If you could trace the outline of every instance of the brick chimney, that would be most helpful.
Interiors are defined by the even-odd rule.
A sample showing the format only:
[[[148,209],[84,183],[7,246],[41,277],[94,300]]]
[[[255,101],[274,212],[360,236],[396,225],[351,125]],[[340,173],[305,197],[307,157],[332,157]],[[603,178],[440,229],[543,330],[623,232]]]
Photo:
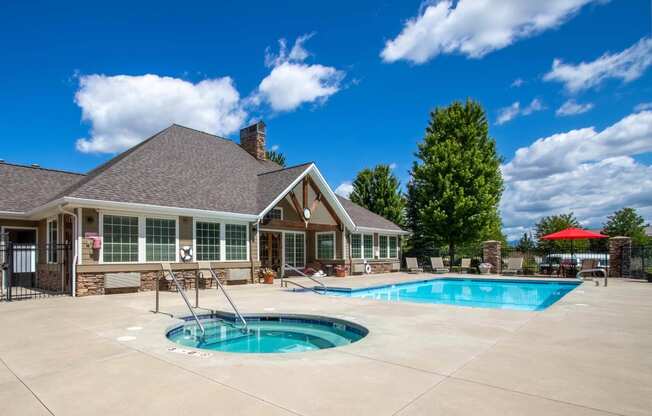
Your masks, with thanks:
[[[241,147],[257,159],[262,160],[266,160],[266,148],[265,144],[266,138],[266,125],[262,120],[257,123],[240,130],[240,143]]]

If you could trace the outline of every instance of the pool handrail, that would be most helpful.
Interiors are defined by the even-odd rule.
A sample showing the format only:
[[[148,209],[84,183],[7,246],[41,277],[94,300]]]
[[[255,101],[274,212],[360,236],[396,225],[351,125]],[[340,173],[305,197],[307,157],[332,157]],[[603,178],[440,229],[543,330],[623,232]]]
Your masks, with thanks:
[[[581,275],[584,273],[602,273],[604,278],[604,286],[606,287],[608,284],[608,274],[606,270],[601,268],[597,268],[595,269],[587,269],[581,270],[576,274],[576,278],[583,281],[588,280]],[[596,286],[599,286],[599,281],[595,279]],[[592,275],[590,280],[594,280],[593,279]]]
[[[299,269],[295,267],[288,264],[284,264],[284,269],[289,269],[297,273],[303,277],[305,277],[320,285],[322,292],[314,288],[316,287],[310,287],[302,285],[296,282],[291,280],[286,280],[282,275],[281,280],[281,287],[287,287],[287,282],[307,290],[311,290],[316,293],[321,294],[327,290],[327,288],[324,283],[318,280],[312,276],[307,275]]]
[[[182,297],[191,314],[196,322],[201,331],[203,337],[205,334],[205,329],[203,325],[200,321],[193,309],[184,291],[176,277],[169,263],[161,263],[161,267],[165,275],[166,271],[171,277],[178,291]],[[158,279],[156,283],[158,289]]]
[[[209,263],[207,264],[200,262],[198,267],[202,270],[208,270],[215,281],[217,285],[217,289],[222,291],[230,305],[234,311],[237,318],[242,322],[243,326],[241,329],[243,331],[247,331],[248,327],[247,322],[236,306],[232,299],[215,273]]]

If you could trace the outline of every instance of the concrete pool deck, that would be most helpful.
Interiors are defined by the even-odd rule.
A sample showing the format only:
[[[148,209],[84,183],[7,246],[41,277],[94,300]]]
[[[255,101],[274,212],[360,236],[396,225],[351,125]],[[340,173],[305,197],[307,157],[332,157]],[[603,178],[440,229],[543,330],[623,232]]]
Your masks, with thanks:
[[[275,415],[521,415],[652,415],[652,285],[611,279],[607,288],[586,282],[544,312],[530,312],[412,303],[387,303],[368,299],[333,297],[263,285],[229,286],[231,295],[244,313],[293,313],[323,315],[347,319],[367,327],[371,334],[357,343],[334,349],[291,354],[249,355],[212,352],[206,356],[190,355],[168,350],[171,346],[163,332],[178,321],[166,315],[150,313],[154,305],[154,292],[80,298],[64,297],[0,304],[0,415],[168,415],[191,414]],[[425,274],[336,279],[351,288],[431,278]],[[161,310],[180,315],[187,315],[178,293],[161,293]],[[202,307],[228,311],[224,297],[209,289],[200,293]]]

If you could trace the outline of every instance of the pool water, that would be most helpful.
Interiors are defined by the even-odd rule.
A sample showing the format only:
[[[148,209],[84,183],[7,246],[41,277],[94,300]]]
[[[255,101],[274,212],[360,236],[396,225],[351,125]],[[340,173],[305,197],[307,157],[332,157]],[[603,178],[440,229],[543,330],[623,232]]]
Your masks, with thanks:
[[[279,353],[302,352],[336,347],[353,343],[366,336],[367,330],[359,326],[343,321],[319,317],[302,318],[282,316],[246,317],[248,325],[247,330],[243,330],[242,326],[226,319],[201,319],[206,332],[203,337],[197,325],[191,321],[168,332],[167,337],[179,345],[216,351],[242,353]]]
[[[556,302],[579,285],[579,282],[561,282],[539,281],[473,279],[462,278],[443,278],[356,290],[338,290],[328,289],[327,294],[346,297],[375,299],[391,302],[411,302],[455,305],[472,307],[534,311],[544,310]]]

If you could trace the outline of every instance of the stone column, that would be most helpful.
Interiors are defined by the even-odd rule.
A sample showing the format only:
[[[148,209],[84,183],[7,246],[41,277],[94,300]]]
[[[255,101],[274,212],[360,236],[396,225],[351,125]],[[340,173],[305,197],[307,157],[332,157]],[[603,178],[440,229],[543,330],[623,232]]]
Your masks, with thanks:
[[[609,277],[630,277],[631,257],[631,238],[623,236],[609,238]]]
[[[501,243],[498,241],[491,240],[483,242],[483,261],[492,265],[491,273],[501,274],[501,260]]]

